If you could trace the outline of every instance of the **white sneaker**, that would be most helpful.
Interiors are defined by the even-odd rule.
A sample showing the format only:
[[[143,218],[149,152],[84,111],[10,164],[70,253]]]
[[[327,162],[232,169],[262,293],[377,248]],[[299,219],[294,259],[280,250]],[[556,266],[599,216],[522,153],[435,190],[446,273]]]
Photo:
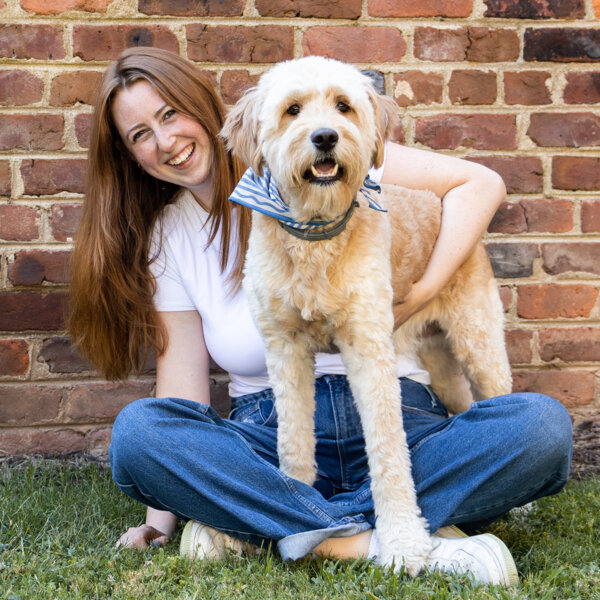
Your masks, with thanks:
[[[482,534],[477,536],[448,538],[432,535],[433,549],[426,567],[431,570],[439,570],[450,573],[470,575],[476,583],[502,585],[518,585],[518,575],[515,563],[508,548],[500,539],[491,534]]]
[[[435,537],[443,538],[448,539],[461,538],[465,538],[469,536],[456,526],[454,525],[450,525],[448,526],[444,526],[439,528],[436,532],[432,534]]]
[[[182,533],[180,548],[180,555],[195,560],[213,559],[217,560],[222,559],[233,553],[234,555],[241,556],[246,546],[251,545],[218,531],[206,525],[190,520],[186,524]]]

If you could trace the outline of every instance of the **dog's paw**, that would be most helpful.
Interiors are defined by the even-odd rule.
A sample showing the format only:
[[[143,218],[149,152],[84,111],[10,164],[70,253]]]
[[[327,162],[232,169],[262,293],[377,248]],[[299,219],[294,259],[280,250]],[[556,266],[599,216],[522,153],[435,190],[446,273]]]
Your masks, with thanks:
[[[378,523],[379,552],[376,559],[379,564],[389,567],[393,567],[394,571],[398,572],[403,568],[408,575],[414,577],[423,571],[432,549],[431,537],[420,522],[413,527],[407,529],[406,526],[400,531],[401,535],[394,535],[392,530],[381,528]]]

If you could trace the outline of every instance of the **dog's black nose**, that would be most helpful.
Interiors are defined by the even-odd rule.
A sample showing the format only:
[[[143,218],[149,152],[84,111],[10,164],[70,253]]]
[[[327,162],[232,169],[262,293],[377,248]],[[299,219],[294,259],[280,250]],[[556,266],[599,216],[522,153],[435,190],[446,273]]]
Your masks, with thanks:
[[[326,152],[333,148],[339,139],[338,133],[334,130],[327,128],[323,128],[315,131],[311,134],[311,140],[313,144],[318,150]]]

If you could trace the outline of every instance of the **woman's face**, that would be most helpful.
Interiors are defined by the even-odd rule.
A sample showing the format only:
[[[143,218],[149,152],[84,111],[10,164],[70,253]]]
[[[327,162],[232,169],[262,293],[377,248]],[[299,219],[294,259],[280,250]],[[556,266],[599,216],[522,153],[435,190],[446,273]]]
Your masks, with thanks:
[[[148,173],[154,177],[190,189],[207,209],[212,202],[212,147],[205,129],[194,119],[177,111],[166,102],[149,82],[141,80],[119,91],[113,100],[112,109],[112,116],[120,135],[136,162]]]

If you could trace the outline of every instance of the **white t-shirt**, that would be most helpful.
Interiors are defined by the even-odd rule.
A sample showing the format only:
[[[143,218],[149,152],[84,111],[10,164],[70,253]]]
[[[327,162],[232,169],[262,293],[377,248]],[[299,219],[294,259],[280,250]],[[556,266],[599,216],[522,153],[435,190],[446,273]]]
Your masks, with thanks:
[[[150,257],[155,254],[162,228],[162,246],[150,268],[158,284],[153,303],[158,311],[180,311],[197,310],[202,319],[205,341],[212,359],[230,375],[229,393],[232,398],[270,388],[265,361],[265,350],[262,338],[254,324],[243,290],[235,294],[230,294],[226,271],[222,273],[220,267],[221,232],[216,235],[211,245],[207,247],[210,225],[207,212],[197,203],[189,191],[182,191],[174,202],[164,209],[155,230]],[[397,357],[398,376],[409,377],[423,383],[429,383],[429,375],[415,357]],[[316,357],[316,377],[327,374],[346,374],[339,354],[318,353]],[[382,169],[370,173],[372,180],[380,181]],[[235,256],[237,240],[233,240],[229,256]]]

